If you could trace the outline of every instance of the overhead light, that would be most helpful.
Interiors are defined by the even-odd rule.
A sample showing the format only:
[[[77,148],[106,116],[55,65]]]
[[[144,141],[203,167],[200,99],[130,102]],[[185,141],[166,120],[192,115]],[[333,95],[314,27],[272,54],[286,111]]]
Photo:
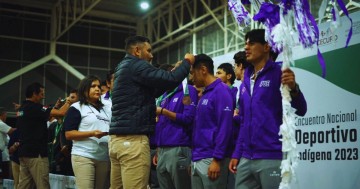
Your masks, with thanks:
[[[143,10],[147,10],[149,7],[149,3],[147,2],[141,2],[140,6]]]

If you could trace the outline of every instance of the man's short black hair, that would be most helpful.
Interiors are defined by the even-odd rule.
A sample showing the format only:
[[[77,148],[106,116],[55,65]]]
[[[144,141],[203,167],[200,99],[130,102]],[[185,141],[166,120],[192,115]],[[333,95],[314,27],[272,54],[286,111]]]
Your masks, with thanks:
[[[262,44],[266,44],[268,42],[265,39],[265,30],[263,29],[254,29],[246,33],[245,38],[245,43],[248,39],[251,42],[257,42]]]
[[[150,43],[150,41],[147,37],[141,36],[132,36],[128,37],[125,41],[125,50],[128,51],[132,48],[130,47],[136,45],[139,43],[143,43],[147,42]]]
[[[250,67],[250,62],[249,64],[246,60],[246,55],[245,51],[240,51],[236,53],[233,58],[235,62],[236,65],[239,66],[240,66],[241,63],[242,65],[242,66],[244,69],[248,67],[249,65]]]
[[[225,75],[230,74],[231,74],[230,83],[233,84],[234,84],[235,78],[236,77],[235,74],[232,64],[228,63],[221,63],[223,64],[219,65],[217,69],[221,69],[227,74]]]
[[[268,42],[265,39],[265,30],[263,29],[255,29],[246,33],[245,37],[245,41],[249,40],[251,42],[257,42],[262,44],[266,44]],[[274,52],[271,48],[270,53],[270,57],[274,62],[277,59],[278,53]]]
[[[37,82],[35,82],[27,86],[25,93],[26,98],[31,98],[35,92],[36,95],[37,94],[41,93],[40,92],[40,89],[43,88],[44,88],[44,86]]]
[[[193,65],[193,68],[197,69],[198,68],[202,65],[206,67],[211,75],[214,75],[214,66],[213,61],[208,55],[204,54],[199,54],[195,56],[195,61]]]

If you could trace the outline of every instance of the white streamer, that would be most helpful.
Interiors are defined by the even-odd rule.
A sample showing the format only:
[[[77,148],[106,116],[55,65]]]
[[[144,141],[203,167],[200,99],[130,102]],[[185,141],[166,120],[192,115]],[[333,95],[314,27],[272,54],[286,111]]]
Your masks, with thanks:
[[[281,175],[282,179],[280,184],[279,189],[289,189],[291,182],[295,175],[295,169],[298,164],[298,153],[296,149],[295,130],[295,109],[291,107],[290,101],[291,103],[290,88],[286,85],[282,85],[281,88],[282,100],[283,118],[279,133],[283,137],[279,140],[282,141],[282,151],[284,155],[280,168],[281,168]],[[273,30],[271,35],[275,46],[274,48],[278,50],[282,48],[283,59],[282,70],[286,69],[290,67],[290,64],[293,64],[292,47],[294,44],[294,37],[295,33],[292,28],[292,15],[290,10],[287,15],[283,16],[283,11],[284,7],[280,4],[280,23],[275,26]]]

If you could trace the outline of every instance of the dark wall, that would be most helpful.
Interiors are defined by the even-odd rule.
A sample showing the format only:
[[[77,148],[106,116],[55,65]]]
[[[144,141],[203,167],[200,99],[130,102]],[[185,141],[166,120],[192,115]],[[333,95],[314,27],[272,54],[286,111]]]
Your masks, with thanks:
[[[129,30],[125,31],[109,26],[91,24],[87,23],[79,22],[58,40],[63,43],[80,44],[88,47],[79,47],[72,45],[57,44],[56,54],[84,75],[94,74],[105,80],[107,72],[115,67],[125,54],[119,51],[96,49],[88,46],[96,46],[123,49],[125,38],[136,33],[136,31]],[[0,35],[13,37],[43,40],[44,42],[15,39],[9,39],[5,37],[0,37],[0,79],[20,69],[49,54],[50,50],[50,45],[46,41],[50,41],[50,17],[32,16],[16,13],[0,12]],[[79,82],[77,78],[53,61],[50,61],[4,84],[0,85],[0,106],[6,107],[10,112],[13,111],[13,102],[20,103],[25,99],[24,91],[27,85],[33,82],[39,82],[45,86],[46,98],[43,103],[46,104],[54,104],[58,97],[65,97],[70,90],[76,88]],[[4,5],[0,3],[0,7],[9,8]]]

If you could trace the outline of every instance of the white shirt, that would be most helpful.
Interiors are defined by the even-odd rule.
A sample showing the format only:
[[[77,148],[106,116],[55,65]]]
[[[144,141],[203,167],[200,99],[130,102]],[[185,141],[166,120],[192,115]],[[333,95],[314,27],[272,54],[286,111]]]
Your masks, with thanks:
[[[254,74],[254,73],[251,75],[250,80],[250,94],[252,95],[255,83],[255,79],[256,79],[258,74],[263,70],[263,68],[261,69]]]
[[[104,103],[104,107],[100,111],[100,112],[90,105],[84,105],[86,104],[80,105],[79,101],[71,106],[75,108],[80,111],[81,117],[81,121],[79,126],[78,131],[86,131],[99,130],[105,132],[109,132],[109,128],[111,119],[111,109],[107,106],[109,105]],[[87,139],[81,140],[74,140],[71,154],[81,156],[98,160],[109,160],[108,153],[108,144],[109,136],[104,136],[99,139],[95,137],[91,137]]]
[[[3,151],[6,147],[7,133],[10,131],[11,127],[9,126],[1,120],[0,121],[0,151]]]

